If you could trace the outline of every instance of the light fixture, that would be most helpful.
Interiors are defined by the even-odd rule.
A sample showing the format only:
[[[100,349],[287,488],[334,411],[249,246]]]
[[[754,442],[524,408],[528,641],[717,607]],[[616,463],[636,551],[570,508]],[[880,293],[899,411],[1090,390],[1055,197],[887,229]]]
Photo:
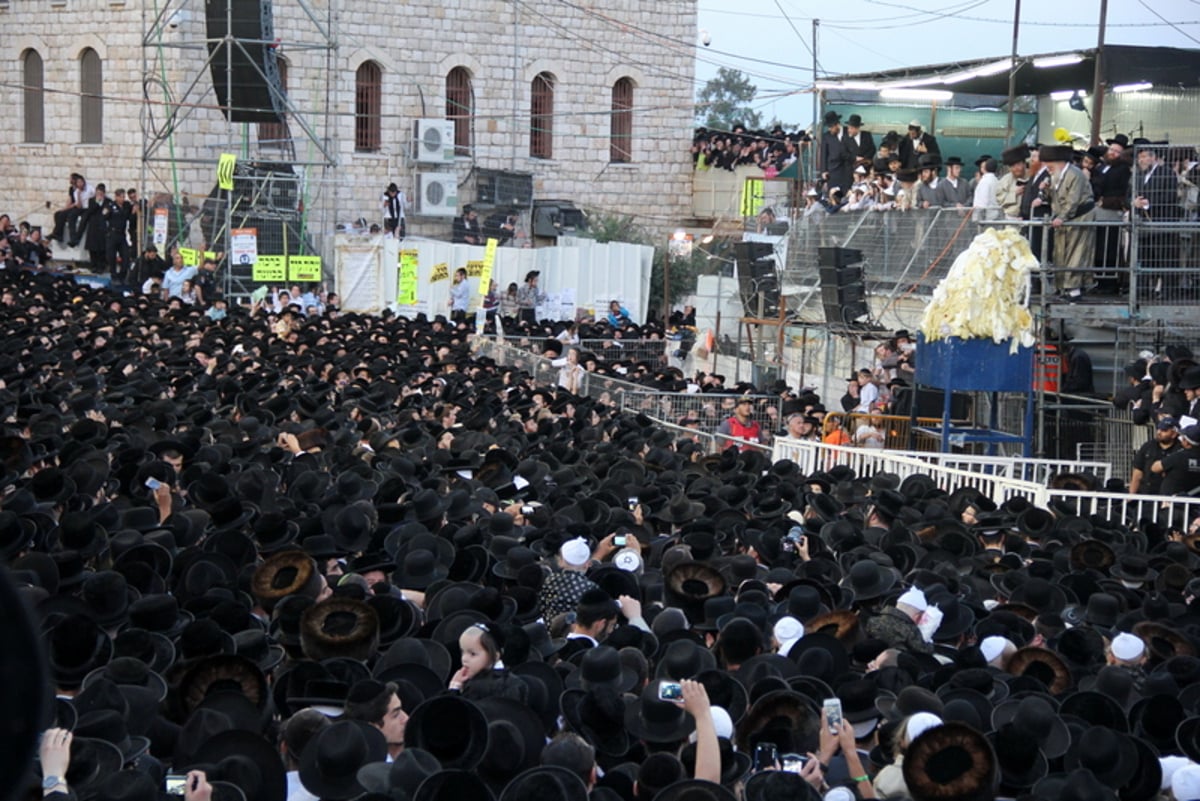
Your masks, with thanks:
[[[897,100],[940,101],[950,101],[953,97],[953,92],[942,90],[922,89],[891,88],[881,90],[880,95],[882,99]]]
[[[676,241],[683,241],[688,238],[688,234],[684,230],[680,229],[675,231],[672,235],[672,239]]]
[[[821,90],[877,90],[881,87],[877,82],[871,81],[818,81],[815,85],[816,89]]]
[[[1153,88],[1153,83],[1149,82],[1140,82],[1136,83],[1114,86],[1111,91],[1117,94],[1131,92],[1143,91]]]
[[[701,238],[701,244],[707,245],[712,243],[715,238],[713,234],[707,234]]]
[[[1083,90],[1062,90],[1058,91],[1050,92],[1050,99],[1057,101],[1069,100],[1073,97],[1077,96],[1081,98],[1087,97],[1088,93]]]
[[[1083,60],[1083,55],[1076,53],[1056,55],[1034,58],[1032,62],[1035,68],[1048,68],[1071,65],[1079,63]]]
[[[998,74],[1009,70],[1013,65],[1011,58],[974,68],[971,70],[977,77],[986,77]]]
[[[909,80],[903,80],[880,86],[880,90],[897,89],[903,89],[945,84],[947,78],[943,75],[939,74],[921,78],[917,78]]]

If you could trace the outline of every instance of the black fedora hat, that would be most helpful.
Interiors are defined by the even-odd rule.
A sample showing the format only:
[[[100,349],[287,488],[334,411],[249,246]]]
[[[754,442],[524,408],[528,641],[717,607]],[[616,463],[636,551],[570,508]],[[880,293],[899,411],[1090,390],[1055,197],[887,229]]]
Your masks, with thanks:
[[[1000,774],[1000,792],[1014,793],[1030,788],[1047,775],[1049,768],[1047,757],[1040,751],[1037,742],[1029,738],[1010,724],[1006,724],[988,735],[995,753]]]
[[[1101,726],[1123,733],[1128,731],[1128,721],[1126,711],[1116,700],[1105,694],[1093,690],[1091,691],[1078,691],[1064,698],[1059,708],[1059,714],[1064,716],[1073,715],[1094,726]]]
[[[806,753],[815,750],[819,732],[819,717],[814,703],[800,692],[780,689],[761,695],[737,724],[735,741],[739,750],[749,754],[757,743],[765,741],[774,742],[781,753]]]
[[[629,751],[630,745],[629,735],[624,726],[624,703],[621,695],[610,690],[602,690],[591,692],[580,689],[571,689],[563,692],[559,700],[563,718],[571,729],[581,735],[601,753],[611,757],[622,757]]]
[[[737,801],[737,797],[732,790],[722,784],[717,784],[701,779],[687,779],[673,783],[658,791],[653,797],[659,801]]]
[[[193,763],[216,766],[215,778],[238,786],[245,793],[246,801],[278,801],[287,797],[288,783],[285,767],[277,749],[256,733],[242,730],[229,730],[217,734],[205,741],[193,755]]]
[[[997,777],[997,760],[991,744],[986,737],[971,727],[955,722],[948,722],[924,732],[909,744],[903,765],[904,780],[914,801],[983,801],[994,797]]]
[[[83,615],[69,614],[57,622],[44,636],[51,677],[60,688],[74,688],[79,686],[89,672],[108,663],[112,653],[112,643],[108,635],[91,619]]]
[[[477,799],[481,801],[493,801],[495,797],[492,791],[476,772],[456,769],[438,771],[424,780],[411,797],[411,801],[458,801],[462,799]]]
[[[1031,695],[1021,698],[1011,698],[996,706],[991,717],[991,724],[994,730],[1010,724],[1026,737],[1036,742],[1048,759],[1056,759],[1065,754],[1071,743],[1071,733],[1066,723],[1058,714],[1050,700],[1036,695]]]
[[[476,704],[483,711],[488,723],[487,749],[475,769],[492,788],[501,788],[517,774],[538,764],[545,744],[545,732],[542,722],[536,713],[526,704],[511,698],[492,696],[479,699]]]
[[[69,766],[64,777],[68,785],[78,797],[92,797],[106,778],[120,771],[124,763],[124,756],[117,746],[104,740],[80,736],[75,736],[71,742]],[[17,774],[13,774],[13,788],[17,785]]]
[[[384,761],[387,755],[387,743],[380,729],[358,721],[343,719],[321,729],[305,748],[300,760],[299,775],[306,790],[324,799],[352,799],[363,793],[365,789],[359,784],[357,776],[359,769],[368,763]]]
[[[1109,787],[1121,787],[1133,777],[1138,767],[1138,752],[1130,737],[1107,727],[1098,725],[1090,727],[1078,737],[1064,756],[1063,763],[1065,769],[1088,768],[1103,782]]]
[[[486,750],[488,733],[487,720],[482,710],[470,700],[458,696],[444,695],[428,699],[411,712],[405,731],[406,744],[429,752],[438,758],[443,768],[471,770],[480,762]]]
[[[439,762],[432,754],[417,748],[407,747],[391,762],[372,762],[360,768],[357,775],[358,783],[370,793],[380,794],[393,798],[412,798],[423,781],[441,770]]]
[[[628,731],[639,739],[653,743],[670,743],[682,740],[694,729],[694,720],[678,706],[670,701],[664,701],[659,698],[660,681],[651,681],[642,691],[640,697],[628,698],[625,702],[625,724]]]
[[[499,801],[542,801],[542,799],[556,799],[556,801],[588,801],[588,789],[578,774],[565,768],[547,765],[534,767],[524,771],[512,779],[505,787]]]
[[[568,689],[581,688],[587,691],[592,691],[603,688],[619,692],[628,692],[637,683],[638,675],[633,669],[622,663],[617,649],[603,645],[589,649],[583,653],[579,668],[566,677],[564,684]]]
[[[862,559],[854,564],[850,569],[846,577],[840,582],[841,586],[853,590],[855,602],[872,600],[883,596],[896,585],[897,577],[894,572],[869,559]]]

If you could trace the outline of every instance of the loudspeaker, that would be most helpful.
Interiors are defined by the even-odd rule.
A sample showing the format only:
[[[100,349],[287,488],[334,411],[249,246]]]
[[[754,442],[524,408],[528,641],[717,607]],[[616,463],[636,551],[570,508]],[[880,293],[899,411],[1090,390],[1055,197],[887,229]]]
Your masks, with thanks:
[[[941,419],[943,413],[944,391],[937,389],[920,389],[917,394],[917,417]],[[951,405],[951,417],[955,420],[967,420],[971,418],[972,402],[970,394],[957,392],[952,394]],[[905,416],[911,413],[912,387],[894,387],[893,392],[893,409],[895,414]]]
[[[818,265],[824,267],[834,267],[839,268],[853,264],[863,262],[863,254],[861,250],[838,247],[820,247],[818,251]]]
[[[278,69],[273,28],[271,0],[206,0],[206,33],[210,58],[210,73],[218,102],[229,121],[236,122],[280,123],[284,115],[281,83]],[[224,41],[228,34],[233,41]]]
[[[734,250],[740,295],[746,315],[750,317],[773,317],[779,314],[780,290],[777,267],[773,257],[774,249],[771,244],[760,242],[740,242],[735,244]]]
[[[852,266],[862,261],[862,251],[843,248],[820,248],[818,261],[823,305],[827,322],[833,324],[852,325],[864,322],[869,318],[864,272],[862,266]]]

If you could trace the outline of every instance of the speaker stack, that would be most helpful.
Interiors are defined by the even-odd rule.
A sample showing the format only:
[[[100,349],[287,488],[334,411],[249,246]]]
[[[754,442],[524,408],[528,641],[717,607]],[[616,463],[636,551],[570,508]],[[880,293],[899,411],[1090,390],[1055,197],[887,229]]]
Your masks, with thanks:
[[[780,294],[780,286],[777,266],[774,255],[774,247],[770,243],[756,242],[740,242],[735,244],[734,253],[737,269],[739,291],[746,317],[775,317],[779,314]]]
[[[819,248],[818,261],[822,299],[827,323],[848,326],[860,326],[869,323],[870,313],[867,300],[863,267],[863,254],[861,250],[838,247]]]
[[[210,74],[219,104],[230,122],[281,123],[286,110],[281,99],[283,94],[276,55],[272,16],[272,0],[206,0],[206,34],[210,56]]]

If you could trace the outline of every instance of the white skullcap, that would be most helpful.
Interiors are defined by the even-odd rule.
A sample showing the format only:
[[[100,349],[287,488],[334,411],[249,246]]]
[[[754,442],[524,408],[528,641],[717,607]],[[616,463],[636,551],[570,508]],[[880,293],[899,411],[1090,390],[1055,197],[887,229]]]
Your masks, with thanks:
[[[773,628],[773,634],[782,646],[785,644],[789,644],[803,637],[805,632],[803,624],[795,618],[790,616],[785,616],[776,622]]]
[[[1001,636],[994,635],[984,638],[980,645],[980,649],[986,661],[990,663],[1003,654],[1007,647],[1014,644],[1009,640]]]
[[[710,711],[717,737],[720,738],[732,739],[734,731],[734,724],[730,715],[723,707],[717,706],[711,706]],[[697,735],[694,730],[689,737],[689,742],[696,742]]]
[[[586,564],[589,560],[591,556],[591,550],[584,538],[581,537],[568,541],[561,546],[560,551],[560,555],[567,564],[574,566],[580,566]]]
[[[1165,791],[1170,789],[1172,780],[1175,773],[1180,769],[1194,764],[1190,759],[1180,756],[1168,756],[1159,758],[1162,774],[1162,779],[1160,790]]]
[[[1142,639],[1133,634],[1122,632],[1113,639],[1111,646],[1112,653],[1117,658],[1123,660],[1130,660],[1140,658],[1145,650],[1145,644]]]
[[[918,712],[908,718],[906,725],[906,737],[910,743],[917,739],[919,736],[930,729],[943,725],[943,720],[937,715],[927,712]]]
[[[1175,770],[1171,779],[1171,791],[1177,801],[1195,801],[1200,798],[1200,766],[1191,764]]]
[[[853,792],[846,787],[840,786],[829,789],[823,797],[823,801],[855,801],[855,796]]]
[[[927,609],[928,605],[924,592],[920,589],[916,587],[911,587],[898,598],[896,602],[905,604],[913,608],[923,612]]]

